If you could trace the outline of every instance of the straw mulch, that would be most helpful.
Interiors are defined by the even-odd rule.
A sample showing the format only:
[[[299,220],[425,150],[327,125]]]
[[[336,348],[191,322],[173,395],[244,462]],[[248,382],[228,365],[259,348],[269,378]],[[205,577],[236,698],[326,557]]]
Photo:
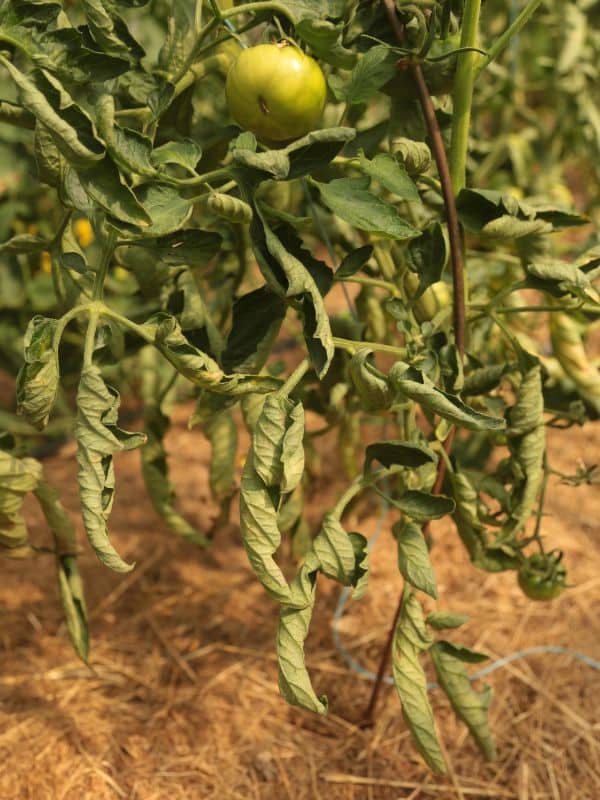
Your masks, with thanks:
[[[498,762],[486,765],[438,691],[431,695],[450,770],[445,778],[430,775],[411,744],[393,688],[385,687],[373,729],[358,727],[372,684],[346,668],[332,644],[331,623],[339,588],[323,579],[306,653],[316,689],[330,698],[330,714],[322,719],[286,706],[277,692],[274,647],[277,608],[251,574],[234,524],[218,530],[212,550],[200,552],[166,532],[144,495],[136,452],[118,457],[118,491],[110,530],[121,553],[138,567],[124,578],[103,568],[85,545],[81,564],[86,582],[93,638],[92,673],[78,662],[70,649],[61,620],[51,560],[2,564],[0,655],[0,800],[234,800],[400,800],[511,798],[522,800],[597,800],[600,796],[600,673],[563,655],[530,656],[488,676],[496,695],[490,715],[499,750]],[[600,660],[600,493],[597,487],[573,488],[553,482],[549,491],[548,518],[543,522],[549,545],[564,548],[574,588],[551,604],[531,603],[520,594],[512,574],[487,575],[471,569],[449,521],[436,525],[433,555],[440,589],[440,608],[472,614],[472,620],[451,638],[496,657],[538,644],[561,644]],[[356,657],[373,670],[401,589],[388,521],[374,552],[370,591],[362,601],[349,604],[341,626],[345,644]],[[184,408],[167,439],[183,511],[200,526],[208,527],[215,512],[207,487],[208,448],[200,432],[186,432]],[[551,436],[551,462],[567,473],[597,460],[600,452],[600,425]],[[74,445],[68,444],[44,465],[51,481],[61,488],[67,506],[77,512]],[[323,441],[323,490],[312,502],[313,517],[328,507],[341,485],[329,480],[327,472],[339,473],[329,454],[334,443]],[[370,536],[376,527],[377,507],[373,500],[359,508],[351,524]],[[44,537],[40,515],[33,503],[27,508],[35,538]]]

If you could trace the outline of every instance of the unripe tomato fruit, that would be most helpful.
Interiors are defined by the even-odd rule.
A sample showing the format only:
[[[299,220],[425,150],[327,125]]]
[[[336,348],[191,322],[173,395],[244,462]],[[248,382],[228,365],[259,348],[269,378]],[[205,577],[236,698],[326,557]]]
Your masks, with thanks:
[[[562,553],[535,553],[526,559],[518,571],[518,583],[525,595],[531,599],[539,601],[545,601],[553,599],[558,596],[564,591],[566,584],[566,570],[561,561]]]
[[[253,132],[258,138],[274,141],[282,141],[303,136],[316,126],[324,108],[326,96],[326,85],[324,76],[318,64],[295,47],[286,42],[275,44],[261,44],[242,51],[230,69],[226,80],[226,95],[229,111],[243,129]]]

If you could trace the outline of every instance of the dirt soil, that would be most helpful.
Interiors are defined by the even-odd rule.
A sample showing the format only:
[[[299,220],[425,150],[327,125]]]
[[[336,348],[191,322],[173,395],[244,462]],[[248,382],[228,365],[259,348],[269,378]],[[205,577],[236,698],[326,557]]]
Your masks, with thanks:
[[[384,690],[373,729],[358,727],[372,684],[346,667],[332,643],[332,618],[340,588],[323,578],[307,648],[307,660],[317,692],[329,695],[330,714],[322,718],[288,707],[278,695],[274,649],[277,607],[252,576],[234,523],[218,531],[210,551],[201,551],[169,534],[149,504],[140,477],[138,454],[132,451],[117,458],[117,495],[111,522],[112,538],[123,556],[138,563],[128,576],[115,575],[100,564],[82,539],[82,565],[94,639],[90,671],[73,656],[62,622],[51,558],[39,557],[35,562],[2,564],[0,658],[0,800],[234,800],[406,800],[491,798],[597,800],[600,796],[600,672],[563,654],[532,655],[513,662],[486,678],[496,693],[490,715],[499,753],[497,763],[486,765],[439,691],[431,694],[449,765],[447,777],[432,776],[412,747],[392,686]],[[449,520],[435,525],[432,556],[438,578],[439,608],[472,614],[472,620],[451,638],[496,658],[543,643],[563,646],[600,660],[600,491],[596,487],[574,488],[552,482],[544,529],[549,546],[563,548],[574,588],[548,605],[524,599],[512,574],[488,575],[471,568]],[[366,666],[374,670],[401,588],[389,518],[373,553],[370,590],[363,600],[349,604],[340,628],[346,648]],[[207,479],[209,448],[200,431],[186,431],[187,408],[181,408],[168,438],[173,477],[181,498],[180,509],[201,528],[208,528],[217,512],[209,498]],[[599,461],[600,424],[586,430],[550,431],[550,461],[564,473]],[[78,507],[73,443],[45,462],[46,474],[76,516]],[[330,477],[339,472],[329,454],[334,443],[323,437],[323,489],[311,504],[313,517],[325,512],[344,484]],[[377,527],[377,505],[370,504],[349,524],[370,536]],[[41,515],[33,502],[27,508],[34,541],[45,539]]]

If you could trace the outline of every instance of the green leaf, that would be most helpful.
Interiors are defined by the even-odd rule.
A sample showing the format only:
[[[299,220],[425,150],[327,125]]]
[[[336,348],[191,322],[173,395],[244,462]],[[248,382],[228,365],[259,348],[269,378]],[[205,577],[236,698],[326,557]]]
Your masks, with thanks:
[[[514,533],[524,526],[533,510],[537,496],[543,480],[546,439],[543,415],[544,401],[540,366],[536,365],[524,374],[517,393],[517,401],[509,412],[508,444],[513,460],[512,465],[517,479],[512,490],[512,503],[509,522],[505,528],[507,532]]]
[[[304,642],[307,636],[315,600],[315,589],[318,567],[314,555],[309,554],[292,584],[292,593],[296,600],[298,607],[282,606],[277,634],[277,653],[279,672],[278,680],[280,693],[289,704],[296,705],[319,714],[325,714],[327,710],[327,700],[325,696],[317,697],[312,686],[305,663]]]
[[[6,452],[0,450],[0,553],[14,557],[20,557],[29,553],[27,528],[21,509],[26,494],[36,489],[42,477],[42,469],[40,463],[31,458],[25,458],[19,459]]]
[[[353,544],[348,534],[344,529],[338,519],[331,514],[326,514],[319,532],[313,543],[313,549],[319,560],[321,572],[344,585],[351,585],[355,577],[355,554]]]
[[[86,664],[89,652],[89,633],[83,587],[76,560],[77,540],[74,524],[60,501],[58,491],[42,480],[34,490],[55,542],[57,575],[61,600],[68,634],[75,651]]]
[[[94,202],[114,219],[139,227],[143,227],[149,230],[152,219],[138,200],[132,190],[123,182],[116,166],[109,157],[105,157],[102,162],[90,169],[79,171],[77,176],[86,193]]]
[[[113,454],[139,446],[147,440],[143,433],[129,433],[121,430],[117,425],[119,398],[118,392],[104,383],[99,368],[93,365],[83,368],[76,397],[78,410],[75,431],[77,442],[78,478],[83,519],[88,538],[100,560],[108,567],[119,572],[128,572],[134,567],[123,561],[110,542],[107,530],[107,523],[114,499],[115,481]]]
[[[49,243],[42,237],[30,234],[20,234],[12,237],[0,245],[0,253],[10,254],[29,253],[37,253],[48,249]]]
[[[285,316],[287,309],[286,302],[265,285],[236,299],[233,305],[232,316],[232,324],[222,356],[223,367],[228,371],[259,372],[266,362]]]
[[[169,468],[164,443],[164,438],[170,426],[170,420],[160,406],[164,383],[170,379],[169,371],[160,368],[165,364],[159,353],[152,346],[146,346],[139,352],[140,392],[144,405],[144,427],[147,437],[147,442],[141,450],[142,474],[150,499],[155,510],[173,532],[196,545],[205,546],[209,543],[207,537],[193,526],[175,509],[176,495],[175,490],[169,478]]]
[[[487,366],[475,368],[465,376],[463,388],[461,394],[464,396],[473,396],[485,394],[498,386],[503,376],[508,372],[510,368],[508,364],[493,364]]]
[[[299,482],[304,469],[304,452],[303,447],[304,425],[304,414],[302,404],[276,394],[267,395],[253,434],[252,447],[254,468],[267,487],[278,487],[281,493],[291,492]]]
[[[518,565],[518,559],[488,541],[485,526],[480,520],[478,514],[478,494],[464,471],[458,472],[450,471],[448,475],[452,495],[456,505],[453,517],[460,537],[466,549],[473,564],[480,569],[490,572],[496,572],[513,569]]]
[[[454,614],[447,612],[439,611],[437,612],[433,612],[427,616],[425,622],[436,630],[451,629],[458,628],[464,624],[469,620],[468,616],[460,614]]]
[[[288,251],[280,239],[267,224],[259,209],[256,208],[251,229],[254,250],[259,266],[269,285],[273,290],[289,298],[296,298],[301,301],[304,320],[304,337],[310,357],[316,372],[320,378],[327,372],[334,353],[334,348],[329,320],[318,285],[307,267],[293,254]]]
[[[348,534],[354,551],[355,563],[354,573],[351,580],[351,584],[354,588],[352,595],[354,599],[360,599],[366,592],[368,587],[369,565],[369,559],[368,540],[361,534],[357,532],[351,532]]]
[[[195,174],[195,169],[202,155],[202,149],[196,142],[190,139],[183,139],[178,141],[170,141],[153,150],[151,156],[152,163],[157,167],[172,164],[182,167],[192,174]]]
[[[463,665],[461,655],[458,649],[441,640],[435,643],[430,650],[431,657],[435,668],[439,684],[446,694],[456,714],[467,726],[470,732],[487,761],[493,761],[496,757],[496,750],[488,724],[488,709],[492,699],[491,687],[486,687],[481,693],[475,690]]]
[[[351,252],[345,256],[335,273],[334,280],[342,280],[352,276],[361,269],[369,260],[373,253],[373,245],[366,245]]]
[[[453,499],[442,495],[434,495],[424,491],[418,490],[408,490],[399,498],[392,498],[387,496],[376,489],[390,504],[397,508],[409,517],[422,522],[433,519],[438,519],[454,511],[455,505]]]
[[[319,189],[323,201],[330,209],[335,214],[358,229],[381,235],[388,238],[399,240],[409,239],[417,236],[419,232],[398,214],[397,210],[393,206],[386,203],[368,190],[370,179],[366,176],[362,178],[342,178],[333,180],[328,183],[323,183],[312,180],[313,184]]]
[[[144,237],[163,237],[176,232],[185,224],[191,215],[194,204],[189,200],[180,197],[176,189],[168,185],[156,183],[148,183],[136,188],[136,196],[150,222],[150,226],[142,227],[137,233]]]
[[[341,23],[334,24],[328,20],[311,18],[303,20],[295,26],[296,33],[309,45],[315,57],[320,61],[324,61],[336,67],[344,69],[350,69],[356,64],[357,56],[352,50],[346,49],[340,42],[344,27]]]
[[[419,275],[419,284],[413,299],[415,300],[422,296],[427,288],[441,279],[443,271],[448,261],[448,249],[442,225],[438,221],[428,224],[419,237],[409,242],[407,250],[407,261],[412,271]]]
[[[17,395],[17,413],[21,414],[35,427],[40,431],[45,427],[56,400],[59,384],[59,369],[58,356],[54,346],[54,338],[57,328],[58,320],[35,316],[30,321],[24,337],[24,363],[17,377],[16,391]]]
[[[79,572],[76,557],[71,555],[63,555],[56,558],[59,589],[68,635],[75,651],[82,660],[87,664],[89,652],[89,634],[87,618],[87,613],[82,582]]]
[[[144,55],[144,51],[130,33],[125,23],[112,6],[102,0],[82,0],[82,7],[92,37],[103,52],[129,61],[132,65],[139,61]]]
[[[145,239],[135,242],[136,246],[149,249],[157,254],[163,262],[171,266],[189,266],[190,268],[206,266],[219,251],[222,243],[222,238],[217,232],[192,229],[184,229],[171,234],[154,239]]]
[[[420,202],[420,197],[416,186],[408,175],[403,163],[397,161],[395,157],[389,154],[378,154],[372,161],[366,158],[363,151],[360,150],[358,168],[371,178],[376,180],[392,193],[402,200],[413,202]]]
[[[537,288],[544,289],[555,296],[562,296],[568,294],[585,297],[597,301],[599,296],[585,272],[572,262],[567,262],[556,259],[544,259],[538,258],[528,264],[526,268],[528,274],[536,280],[532,283]]]
[[[390,369],[389,380],[397,391],[418,403],[425,409],[440,416],[450,422],[470,430],[503,430],[507,426],[504,419],[493,417],[476,411],[465,404],[456,396],[445,392],[439,389],[423,374],[412,368],[407,369],[405,364],[398,362]]]
[[[348,366],[348,372],[353,385],[362,402],[363,408],[367,412],[375,412],[388,409],[393,401],[393,394],[387,382],[368,360],[372,351],[366,347],[360,347],[352,357]]]
[[[412,522],[406,520],[395,523],[393,527],[393,534],[397,541],[398,549],[398,566],[403,578],[415,588],[424,592],[435,599],[437,598],[437,589],[435,577],[431,563],[426,542],[420,527]]]
[[[412,140],[404,137],[400,137],[393,140],[392,147],[395,156],[401,159],[409,175],[419,175],[427,172],[432,163],[432,156],[428,145],[424,142]]]
[[[401,703],[403,716],[412,735],[417,748],[430,768],[438,774],[444,774],[447,770],[434,725],[433,712],[427,695],[427,679],[419,658],[420,653],[431,648],[433,641],[426,629],[421,606],[412,591],[405,587],[401,612],[395,631],[393,649],[393,671],[394,681]]]
[[[400,465],[414,470],[429,463],[436,464],[438,459],[435,453],[425,446],[413,443],[412,442],[390,441],[375,442],[367,446],[365,453],[365,473],[369,471],[373,460],[378,460],[385,468],[394,465]]]
[[[273,557],[281,542],[281,533],[277,524],[277,508],[271,493],[254,468],[254,451],[250,450],[243,469],[241,481],[240,506],[240,523],[242,538],[252,569],[266,590],[282,604],[298,606],[292,602],[290,587],[283,574]]]
[[[204,425],[204,431],[211,444],[211,456],[209,476],[209,483],[213,497],[217,502],[221,502],[232,495],[234,488],[235,468],[237,448],[237,429],[230,410],[224,409],[211,416]]]
[[[330,75],[329,80],[330,87],[337,100],[352,105],[360,105],[368,100],[396,74],[395,64],[397,57],[391,48],[385,45],[377,45],[369,49],[366,53],[362,55],[346,81],[336,74]]]
[[[45,71],[37,70],[28,77],[5,58],[0,55],[0,62],[6,69],[18,88],[22,105],[41,123],[50,134],[56,146],[69,162],[76,166],[89,166],[101,160],[105,153],[104,145],[95,137],[90,119],[73,101],[62,85]]]

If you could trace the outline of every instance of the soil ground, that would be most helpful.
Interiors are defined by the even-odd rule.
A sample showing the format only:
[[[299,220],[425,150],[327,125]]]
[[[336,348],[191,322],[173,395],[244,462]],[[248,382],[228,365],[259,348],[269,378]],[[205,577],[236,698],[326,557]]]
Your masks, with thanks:
[[[82,540],[81,568],[84,575],[93,637],[92,672],[74,658],[62,624],[51,558],[2,563],[0,657],[0,800],[319,800],[399,800],[516,798],[520,800],[597,800],[600,796],[600,673],[564,654],[533,655],[513,662],[486,678],[496,694],[490,714],[499,754],[496,764],[485,764],[439,692],[431,695],[445,749],[450,773],[440,778],[429,773],[412,746],[392,687],[384,688],[374,728],[358,727],[372,684],[345,666],[332,640],[332,618],[340,588],[323,579],[307,645],[307,660],[317,692],[329,696],[330,714],[322,718],[288,707],[278,695],[273,643],[278,609],[251,574],[234,523],[218,530],[212,549],[202,552],[170,534],[154,513],[141,482],[138,453],[129,452],[117,458],[117,492],[110,534],[122,555],[138,564],[125,578],[105,570]],[[561,645],[600,660],[600,493],[597,486],[571,487],[552,482],[544,528],[549,547],[563,548],[574,588],[548,605],[523,598],[512,574],[488,575],[472,569],[449,520],[435,524],[433,557],[442,609],[472,614],[472,620],[451,638],[496,658],[541,644]],[[373,554],[370,590],[363,600],[349,604],[339,628],[346,648],[367,667],[374,670],[401,588],[388,519]],[[167,440],[181,510],[201,528],[208,528],[216,513],[207,488],[209,448],[200,431],[186,431],[188,408],[180,408]],[[550,431],[550,461],[564,473],[599,461],[600,424],[585,430]],[[73,443],[45,462],[46,474],[76,516],[78,507]],[[315,517],[325,511],[344,484],[330,478],[339,472],[331,459],[332,442],[323,437],[323,488],[310,507]],[[349,523],[369,536],[377,528],[377,506],[366,504]],[[34,540],[44,538],[42,518],[33,503],[26,508]]]

